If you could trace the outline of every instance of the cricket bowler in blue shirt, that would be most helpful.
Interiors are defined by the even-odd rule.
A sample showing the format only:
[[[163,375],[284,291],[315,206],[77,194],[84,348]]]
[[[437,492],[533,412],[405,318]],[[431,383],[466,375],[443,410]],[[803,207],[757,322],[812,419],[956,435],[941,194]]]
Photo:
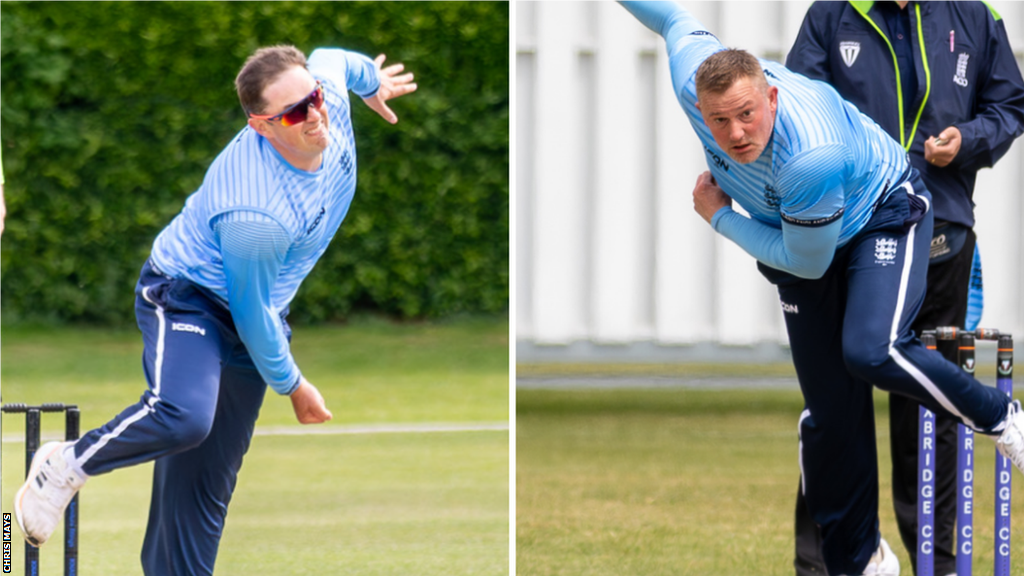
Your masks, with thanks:
[[[756,58],[743,50],[727,49],[684,9],[671,2],[622,2],[639,21],[665,38],[674,92],[704,148],[709,170],[698,177],[693,193],[695,210],[718,231],[756,258],[762,274],[778,288],[795,366],[806,405],[800,420],[800,464],[808,510],[821,529],[823,558],[830,575],[899,575],[899,563],[878,529],[878,476],[871,386],[910,396],[936,412],[953,416],[980,433],[993,436],[1001,452],[1024,470],[1024,416],[1019,403],[982,384],[922,344],[909,328],[923,301],[933,223],[931,196],[901,146],[827,84],[793,73],[780,64]],[[751,216],[732,210],[733,200]]]
[[[933,199],[934,224],[925,299],[911,329],[918,333],[941,326],[977,327],[983,306],[981,259],[974,230],[974,198],[986,198],[988,190],[975,189],[978,172],[997,163],[1024,131],[1024,83],[1001,15],[985,2],[923,2],[901,0],[872,2],[816,2],[809,8],[785,63],[788,69],[828,83],[845,99],[874,120],[907,151],[912,165],[918,170]],[[918,486],[919,404],[899,394],[889,394],[889,437],[892,466],[892,499],[899,534],[916,569],[919,531],[918,520]],[[935,422],[934,541],[932,560],[935,575],[946,576],[957,573],[957,549],[966,545],[966,538],[957,538],[957,421],[939,416]],[[794,565],[797,576],[823,575],[825,569],[818,550],[817,527],[804,512],[803,497],[798,491],[796,519],[797,535]],[[949,361],[958,361],[958,342],[938,341],[938,348]],[[960,565],[970,561],[970,548],[960,550]]]
[[[249,122],[212,163],[199,190],[189,197],[183,210],[158,236],[136,287],[136,316],[144,341],[143,365],[149,387],[138,402],[76,442],[51,442],[38,449],[25,484],[15,496],[15,516],[28,542],[39,547],[50,537],[68,503],[90,476],[155,460],[150,516],[141,554],[146,576],[212,575],[230,498],[268,385],[278,394],[289,396],[299,423],[323,423],[332,416],[318,390],[303,376],[290,353],[290,330],[285,320],[289,303],[336,233],[349,209],[356,185],[356,153],[350,114],[350,90],[392,125],[398,118],[385,102],[418,88],[401,64],[383,67],[384,55],[375,60],[341,49],[317,49],[308,57],[292,46],[276,46],[257,50],[244,65],[234,83]]]

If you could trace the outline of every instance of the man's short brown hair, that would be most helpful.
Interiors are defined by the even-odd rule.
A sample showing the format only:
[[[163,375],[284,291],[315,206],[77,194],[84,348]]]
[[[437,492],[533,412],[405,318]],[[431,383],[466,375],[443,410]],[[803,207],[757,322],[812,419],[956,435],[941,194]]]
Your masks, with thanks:
[[[699,102],[702,94],[721,94],[725,92],[738,80],[745,77],[752,79],[767,89],[768,85],[762,68],[757,58],[748,52],[738,49],[727,49],[715,53],[704,61],[698,69],[696,76],[696,89]]]
[[[292,67],[297,66],[307,67],[305,54],[293,46],[287,45],[277,45],[259,49],[248,58],[235,79],[236,90],[242,107],[249,114],[263,114],[267,105],[263,98],[263,93],[267,86],[274,82],[280,75]]]

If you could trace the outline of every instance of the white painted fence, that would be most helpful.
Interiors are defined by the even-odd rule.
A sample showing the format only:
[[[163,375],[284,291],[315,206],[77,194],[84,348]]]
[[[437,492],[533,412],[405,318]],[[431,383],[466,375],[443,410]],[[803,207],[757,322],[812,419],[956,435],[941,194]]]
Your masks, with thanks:
[[[723,346],[787,343],[776,291],[757,271],[753,259],[714,231],[693,212],[690,194],[697,175],[706,169],[700,147],[673,95],[663,41],[612,2],[516,2],[515,9],[515,319],[519,350],[560,350],[547,345],[641,345],[651,349],[695,344]],[[1024,150],[1019,141],[994,169],[980,172],[976,193],[979,244],[984,265],[986,306],[982,325],[1013,331],[1024,342],[1024,308],[1021,301],[1024,272],[1022,173]],[[750,2],[686,2],[686,7],[727,45],[745,48],[759,56],[784,61],[810,2]],[[1024,5],[999,0],[992,3],[1004,17],[1014,49],[1024,48]]]

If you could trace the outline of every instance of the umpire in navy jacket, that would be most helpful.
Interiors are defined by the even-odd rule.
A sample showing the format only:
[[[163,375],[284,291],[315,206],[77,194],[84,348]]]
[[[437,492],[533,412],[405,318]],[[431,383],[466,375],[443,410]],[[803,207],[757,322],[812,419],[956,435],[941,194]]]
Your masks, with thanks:
[[[991,166],[1008,151],[1014,139],[1024,131],[1024,84],[1000,16],[982,2],[850,2],[815,2],[809,10],[785,64],[792,70],[828,83],[903,145],[934,198],[935,225],[925,301],[913,327],[916,332],[942,325],[964,326],[975,245],[973,199],[977,170]],[[901,396],[890,394],[890,415],[894,505],[901,536],[916,570],[916,536],[918,403]],[[954,574],[956,425],[952,419],[939,418],[935,574]],[[798,492],[796,519],[797,540],[795,565],[797,575],[825,574],[817,531]],[[956,343],[939,343],[945,356],[956,363]]]

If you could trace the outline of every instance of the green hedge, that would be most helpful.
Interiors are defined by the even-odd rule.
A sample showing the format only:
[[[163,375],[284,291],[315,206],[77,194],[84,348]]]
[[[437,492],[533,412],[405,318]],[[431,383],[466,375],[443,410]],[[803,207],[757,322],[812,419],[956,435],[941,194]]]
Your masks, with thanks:
[[[9,214],[2,245],[2,313],[6,319],[122,323],[132,320],[133,284],[157,233],[177,214],[218,152],[245,123],[233,89],[233,78],[247,56],[259,46],[290,42],[307,53],[318,46],[337,46],[402,62],[416,75],[419,92],[391,102],[401,122],[389,126],[355,98],[353,117],[359,154],[359,185],[350,213],[334,242],[292,303],[293,318],[308,321],[343,319],[354,310],[369,310],[404,318],[440,317],[457,313],[499,313],[508,310],[509,36],[507,3],[132,2],[122,3],[72,3],[4,2],[0,8],[2,87],[2,142]]]

